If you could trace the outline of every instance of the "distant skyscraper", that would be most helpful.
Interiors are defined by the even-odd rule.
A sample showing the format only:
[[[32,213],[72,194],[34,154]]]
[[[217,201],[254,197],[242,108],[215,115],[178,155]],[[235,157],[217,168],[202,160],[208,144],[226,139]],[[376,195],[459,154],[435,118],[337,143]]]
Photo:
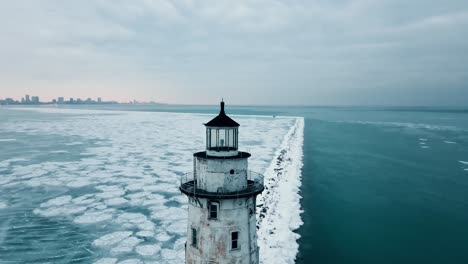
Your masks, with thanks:
[[[69,101],[70,103],[74,103],[74,99],[72,98],[70,98]]]
[[[30,100],[30,96],[29,95],[25,95],[25,101],[26,103],[30,103],[31,101]]]
[[[31,102],[34,104],[39,104],[39,97],[37,96],[32,96],[31,98]]]
[[[98,97],[97,100],[98,103],[101,103],[102,101],[100,97]]]
[[[58,102],[59,104],[63,104],[64,102],[64,97],[58,97]]]

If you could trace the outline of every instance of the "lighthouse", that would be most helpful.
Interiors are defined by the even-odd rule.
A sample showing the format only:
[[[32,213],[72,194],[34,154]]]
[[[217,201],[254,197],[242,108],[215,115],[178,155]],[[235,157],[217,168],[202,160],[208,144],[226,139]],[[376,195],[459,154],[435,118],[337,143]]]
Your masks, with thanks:
[[[226,115],[223,100],[220,106],[220,113],[205,125],[206,129],[206,147],[205,151],[193,153],[193,171],[184,175],[181,180],[180,191],[188,197],[188,213],[187,240],[185,250],[185,264],[221,264],[225,263],[234,264],[259,264],[259,252],[257,244],[256,227],[256,196],[264,190],[263,176],[248,170],[248,159],[252,154],[238,150],[239,124]]]

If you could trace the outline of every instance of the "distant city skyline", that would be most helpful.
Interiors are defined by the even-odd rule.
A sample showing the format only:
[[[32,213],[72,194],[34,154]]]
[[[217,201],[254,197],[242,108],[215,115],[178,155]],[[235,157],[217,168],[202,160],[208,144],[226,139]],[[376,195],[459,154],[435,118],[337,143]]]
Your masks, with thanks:
[[[37,96],[40,98],[41,102],[51,102],[54,100],[58,101],[59,98],[63,98],[66,101],[70,100],[70,98],[77,99],[85,100],[89,98],[97,101],[98,98],[103,98],[102,96],[88,95],[79,96],[51,95],[45,95],[38,93],[33,93],[23,94],[17,95],[20,93],[15,92],[10,95],[9,94],[9,93],[4,93],[3,90],[1,94],[0,92],[0,100],[3,99],[10,98],[19,101],[27,95],[29,95],[31,99],[33,96]],[[138,100],[135,98],[130,98],[130,99],[123,97],[114,96],[113,98],[119,98],[121,99],[116,99],[106,98],[107,100],[122,103],[131,102],[129,101],[146,102],[156,102],[156,100],[152,100],[144,99],[145,98]],[[1,87],[0,90],[1,92]]]
[[[214,104],[224,97],[230,104],[291,105],[371,105],[436,106],[466,105],[468,90],[468,0],[437,1],[406,0],[281,1],[277,0],[213,1],[148,1],[144,0],[126,1],[97,0],[85,1],[44,1],[4,1],[0,6],[0,56],[0,97],[20,97],[26,94],[36,94],[45,100],[51,100],[58,95],[68,98],[100,97],[123,102],[131,100],[186,104]]]
[[[40,96],[34,95],[29,95],[27,94],[20,98],[21,99],[10,97],[0,98],[0,105],[28,105],[51,104],[106,104],[119,103],[115,101],[104,101],[101,97],[93,98],[87,97],[86,99],[76,98],[71,97],[67,99],[63,97],[57,97],[51,100],[41,100]],[[135,99],[133,102],[136,103]]]

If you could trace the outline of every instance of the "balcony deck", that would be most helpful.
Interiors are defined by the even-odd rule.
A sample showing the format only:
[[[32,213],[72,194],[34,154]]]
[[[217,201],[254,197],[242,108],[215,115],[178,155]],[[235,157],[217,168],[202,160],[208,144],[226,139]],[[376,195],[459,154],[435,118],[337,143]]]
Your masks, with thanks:
[[[263,177],[262,175],[254,172],[249,171],[248,176],[248,183],[246,188],[242,190],[234,192],[210,192],[197,188],[196,187],[196,180],[193,179],[193,173],[189,173],[185,174],[182,178],[180,188],[179,186],[180,191],[188,196],[195,197],[214,199],[234,199],[239,198],[250,197],[255,196],[259,194],[264,190]]]
[[[206,159],[235,159],[248,158],[252,155],[251,154],[246,152],[240,151],[239,150],[238,155],[234,156],[212,156],[208,155],[206,151],[201,151],[203,152],[198,152],[193,154],[194,157]]]

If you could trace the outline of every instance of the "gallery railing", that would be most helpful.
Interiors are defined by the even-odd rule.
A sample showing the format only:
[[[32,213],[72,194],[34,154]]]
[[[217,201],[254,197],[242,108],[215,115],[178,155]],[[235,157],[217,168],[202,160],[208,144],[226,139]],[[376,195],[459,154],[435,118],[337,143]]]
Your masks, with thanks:
[[[190,196],[206,198],[229,199],[247,197],[256,195],[262,192],[264,188],[264,176],[258,173],[251,171],[247,171],[247,187],[241,190],[233,192],[227,191],[221,188],[214,192],[210,192],[196,187],[196,183],[197,183],[193,172],[187,173],[181,176],[180,186],[180,190],[185,194]]]

